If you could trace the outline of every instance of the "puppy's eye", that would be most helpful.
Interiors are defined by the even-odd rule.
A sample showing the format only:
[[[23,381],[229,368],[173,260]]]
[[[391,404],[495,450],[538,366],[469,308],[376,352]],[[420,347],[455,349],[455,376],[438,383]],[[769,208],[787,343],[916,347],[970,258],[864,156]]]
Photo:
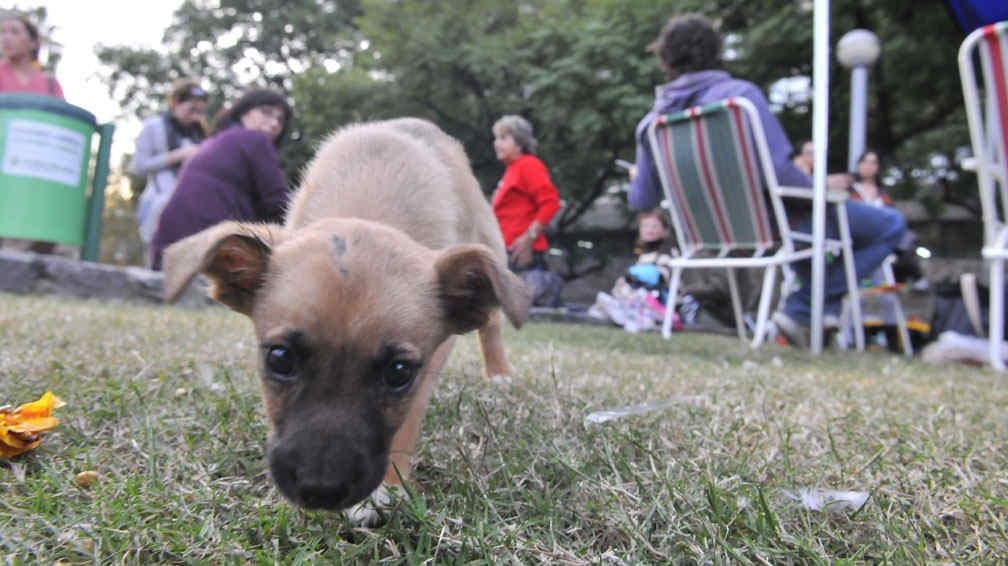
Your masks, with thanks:
[[[385,385],[392,390],[396,392],[400,392],[406,389],[412,382],[415,377],[418,367],[414,362],[403,360],[393,360],[382,370],[382,378]]]
[[[282,346],[276,345],[271,347],[267,350],[265,363],[267,368],[272,374],[281,379],[288,379],[292,378],[295,371],[295,355],[289,348]]]

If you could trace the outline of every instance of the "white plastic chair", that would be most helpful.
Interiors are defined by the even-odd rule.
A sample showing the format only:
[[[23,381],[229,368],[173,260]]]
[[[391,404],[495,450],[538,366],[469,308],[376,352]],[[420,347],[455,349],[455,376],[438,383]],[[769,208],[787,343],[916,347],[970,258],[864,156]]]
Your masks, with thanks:
[[[674,302],[683,270],[693,268],[726,268],[738,335],[743,341],[747,338],[735,271],[739,268],[765,268],[764,277],[752,344],[754,348],[761,345],[767,334],[771,300],[777,268],[812,257],[812,235],[791,230],[781,197],[812,199],[811,188],[779,187],[759,115],[749,101],[743,98],[730,98],[722,101],[672,114],[658,116],[648,128],[649,141],[677,237],[677,255],[670,264],[669,304],[663,324],[663,337],[670,338]],[[840,240],[827,240],[827,250],[843,257],[849,296],[857,297],[858,289],[845,206],[835,206],[840,234]],[[864,335],[859,300],[851,303],[857,348],[864,350]],[[843,203],[848,195],[830,192],[827,196],[829,203]],[[768,212],[765,197],[769,193],[773,213]],[[808,247],[796,249],[795,242],[805,243]]]
[[[1004,275],[1005,261],[1008,256],[1008,212],[1008,158],[1005,151],[1008,145],[1008,38],[1008,20],[978,28],[962,42],[959,52],[959,65],[982,210],[984,231],[983,258],[988,262],[990,290],[989,323],[989,353],[991,366],[1000,371],[1005,371],[1002,343],[1004,339]],[[974,65],[975,59],[979,61],[979,70]]]

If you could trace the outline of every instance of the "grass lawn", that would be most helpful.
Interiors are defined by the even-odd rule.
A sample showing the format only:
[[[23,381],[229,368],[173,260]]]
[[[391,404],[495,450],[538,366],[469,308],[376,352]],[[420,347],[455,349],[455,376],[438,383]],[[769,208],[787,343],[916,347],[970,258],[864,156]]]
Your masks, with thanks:
[[[263,453],[265,436],[250,322],[224,309],[190,310],[0,295],[0,404],[28,402],[50,388],[68,404],[56,412],[62,422],[35,451],[0,464],[0,563],[258,563],[391,562],[648,563],[912,562],[1003,563],[1008,555],[1008,377],[979,368],[930,366],[885,354],[830,353],[817,359],[772,345],[754,353],[736,339],[689,333],[665,343],[656,335],[632,335],[604,328],[534,323],[505,335],[516,374],[510,386],[484,382],[474,335],[459,339],[429,410],[415,470],[418,488],[397,503],[384,527],[359,529],[335,513],[302,511],[282,500],[268,478]],[[806,487],[870,492],[868,503],[857,512],[817,512],[803,509],[783,491]],[[596,424],[584,423],[585,415],[598,410],[679,397],[668,409]],[[73,477],[83,470],[96,470],[100,479],[89,488],[77,487]]]

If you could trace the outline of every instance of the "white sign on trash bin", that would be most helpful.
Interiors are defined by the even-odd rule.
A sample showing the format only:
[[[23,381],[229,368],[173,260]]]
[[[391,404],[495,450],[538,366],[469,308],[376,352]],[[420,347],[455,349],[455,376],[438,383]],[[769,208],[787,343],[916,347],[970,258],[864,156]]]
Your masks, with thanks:
[[[16,119],[8,122],[4,153],[0,170],[3,175],[12,175],[30,177],[63,184],[73,188],[78,188],[81,177],[86,143],[85,136],[79,132],[52,124]]]

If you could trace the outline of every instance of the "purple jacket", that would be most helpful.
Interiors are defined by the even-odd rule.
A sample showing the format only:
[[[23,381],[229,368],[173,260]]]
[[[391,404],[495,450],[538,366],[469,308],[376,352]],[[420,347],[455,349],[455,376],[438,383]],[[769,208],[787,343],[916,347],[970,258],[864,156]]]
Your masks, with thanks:
[[[205,141],[200,149],[186,164],[181,171],[175,191],[163,210],[150,249],[152,267],[160,270],[162,253],[166,246],[225,220],[253,221],[282,221],[289,194],[273,143],[264,133],[238,126],[226,129]]]
[[[769,108],[768,101],[757,86],[747,81],[732,78],[727,72],[718,70],[706,70],[681,75],[673,81],[656,87],[656,99],[653,108],[639,123],[635,131],[637,175],[631,183],[628,199],[631,208],[637,210],[649,210],[657,207],[663,197],[663,193],[647,139],[647,127],[657,115],[680,111],[692,106],[703,105],[730,97],[744,97],[752,103],[760,116],[778,181],[782,186],[811,187],[813,182],[790,161],[792,147],[781,125]]]

